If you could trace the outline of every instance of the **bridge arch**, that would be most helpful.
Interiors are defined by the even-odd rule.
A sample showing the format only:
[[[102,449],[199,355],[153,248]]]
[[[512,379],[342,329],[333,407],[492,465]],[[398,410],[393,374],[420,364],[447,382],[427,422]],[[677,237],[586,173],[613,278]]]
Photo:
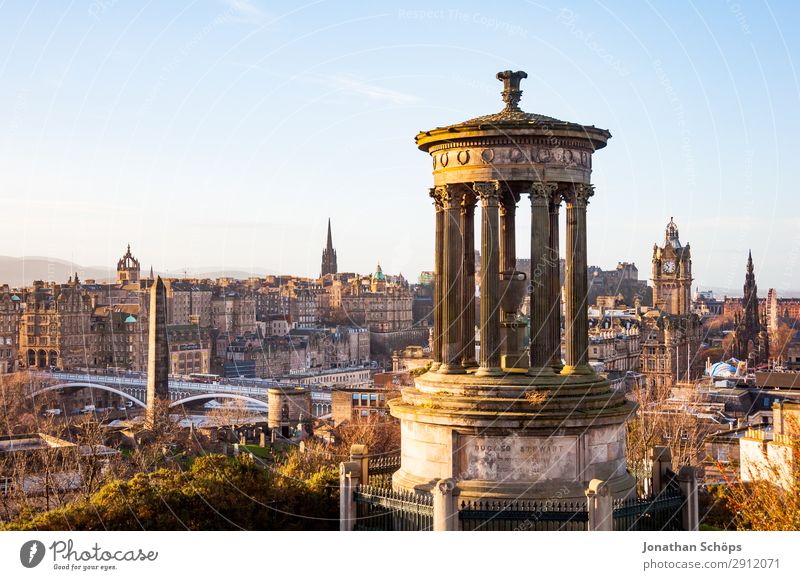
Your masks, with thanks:
[[[229,393],[206,393],[191,396],[170,403],[170,407],[173,407],[195,401],[205,399],[228,398],[252,402],[264,407],[268,407],[267,402],[262,400],[257,399],[248,396]]]
[[[55,390],[67,388],[91,388],[103,390],[119,395],[131,401],[141,407],[146,407],[145,403],[139,399],[128,394],[118,389],[106,385],[84,382],[74,382],[48,386],[34,392],[29,395],[32,398],[45,392]]]

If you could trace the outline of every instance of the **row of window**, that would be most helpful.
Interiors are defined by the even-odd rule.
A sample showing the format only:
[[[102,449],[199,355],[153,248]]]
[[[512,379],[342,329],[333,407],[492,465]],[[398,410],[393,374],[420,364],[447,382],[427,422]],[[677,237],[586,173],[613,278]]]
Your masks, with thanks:
[[[375,407],[380,405],[384,400],[384,394],[380,393],[353,393],[352,397],[353,405],[356,406],[364,406]]]

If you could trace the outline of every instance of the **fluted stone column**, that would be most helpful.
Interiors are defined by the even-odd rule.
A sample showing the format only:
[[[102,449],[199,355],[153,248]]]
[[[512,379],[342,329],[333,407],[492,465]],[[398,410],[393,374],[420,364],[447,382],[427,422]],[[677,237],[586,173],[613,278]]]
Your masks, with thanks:
[[[593,187],[588,184],[576,184],[567,195],[566,269],[565,294],[566,364],[562,370],[562,374],[592,374],[591,368],[588,364],[588,323],[587,302],[588,298],[586,224],[586,210],[588,199],[593,193]]]
[[[472,192],[467,192],[462,196],[461,215],[461,230],[463,234],[463,257],[462,294],[463,306],[461,319],[461,330],[463,343],[461,364],[465,369],[477,366],[475,358],[475,265],[474,238],[474,216],[476,197]]]
[[[443,254],[442,267],[443,277],[442,300],[442,360],[438,372],[443,373],[465,373],[460,361],[463,345],[460,320],[463,307],[462,295],[463,241],[460,222],[461,200],[462,194],[452,185],[441,187],[443,214]]]
[[[441,195],[441,188],[430,188],[430,196],[434,199],[435,211],[435,249],[433,303],[433,317],[434,323],[431,350],[432,360],[431,371],[438,370],[441,364],[442,358],[442,300],[443,294],[442,290],[444,286],[442,276],[443,244],[443,211]]]
[[[500,265],[501,271],[516,270],[516,235],[515,230],[516,208],[516,200],[513,192],[508,191],[501,197],[499,209],[501,238],[500,236]]]
[[[563,367],[561,352],[561,299],[559,233],[559,212],[561,197],[559,193],[555,193],[550,199],[549,212],[550,221],[548,250],[548,301],[550,312],[547,322],[549,343],[548,348],[551,354],[551,366],[555,372],[560,372]]]
[[[530,193],[531,205],[531,279],[530,356],[529,371],[530,375],[551,374],[550,329],[547,319],[550,313],[549,294],[549,255],[547,250],[550,240],[549,227],[550,223],[549,210],[549,202],[556,188],[555,183],[533,182]]]
[[[514,192],[509,189],[501,196],[499,209],[500,221],[500,268],[504,278],[509,278],[516,269],[516,235],[515,230],[516,208],[516,198]],[[501,367],[517,367],[517,360],[522,356],[519,335],[519,327],[516,310],[506,309],[501,306],[501,326],[502,330],[501,345]]]
[[[499,221],[499,183],[495,181],[474,183],[473,188],[481,202],[482,210],[481,247],[480,342],[480,367],[476,374],[483,376],[501,374],[499,345],[500,341],[500,299],[499,292],[500,281],[499,254],[500,250]]]

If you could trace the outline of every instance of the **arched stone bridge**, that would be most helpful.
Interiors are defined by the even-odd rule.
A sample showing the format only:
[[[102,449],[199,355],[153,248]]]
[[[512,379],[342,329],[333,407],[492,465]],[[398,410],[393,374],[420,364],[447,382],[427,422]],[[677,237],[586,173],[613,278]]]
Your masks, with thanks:
[[[266,380],[241,379],[216,383],[200,383],[184,381],[169,380],[169,397],[172,407],[197,401],[223,398],[246,401],[267,407],[267,390],[271,387],[284,387],[288,385]],[[129,374],[121,376],[111,375],[58,372],[43,372],[36,375],[53,380],[54,384],[32,391],[31,396],[55,390],[76,388],[92,388],[114,393],[132,402],[139,407],[146,407],[146,375]],[[323,391],[312,391],[312,415],[321,416],[331,413],[331,393]]]

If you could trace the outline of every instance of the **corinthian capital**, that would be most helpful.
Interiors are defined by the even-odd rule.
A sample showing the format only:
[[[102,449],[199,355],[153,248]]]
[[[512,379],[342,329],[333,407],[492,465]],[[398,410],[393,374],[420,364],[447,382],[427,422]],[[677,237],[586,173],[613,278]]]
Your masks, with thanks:
[[[429,189],[429,196],[433,199],[435,207],[437,211],[441,210],[443,205],[442,198],[442,187],[434,187]]]
[[[457,207],[460,205],[462,196],[460,192],[453,186],[449,185],[435,187],[440,197],[443,209],[449,209]]]
[[[538,205],[548,205],[553,195],[557,188],[557,184],[548,182],[537,181],[532,183],[530,195],[532,203]]]
[[[481,200],[483,206],[494,205],[499,205],[500,189],[499,181],[493,180],[495,181],[479,182],[473,183],[473,190],[478,198]]]
[[[585,207],[588,203],[589,198],[594,195],[594,186],[590,184],[579,183],[572,186],[572,187],[564,191],[563,195],[564,201],[569,204],[582,206]]]

